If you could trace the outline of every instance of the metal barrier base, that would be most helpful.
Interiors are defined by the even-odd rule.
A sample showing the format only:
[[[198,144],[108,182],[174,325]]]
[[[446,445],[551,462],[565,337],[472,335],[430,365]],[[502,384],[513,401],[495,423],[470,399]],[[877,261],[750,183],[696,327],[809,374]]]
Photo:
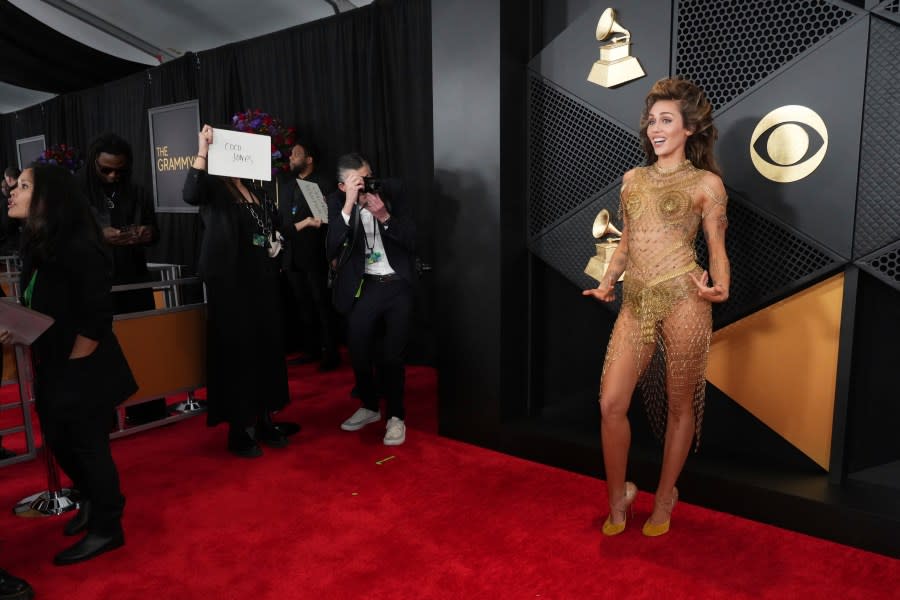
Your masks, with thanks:
[[[78,508],[78,491],[66,488],[55,491],[43,491],[23,499],[14,507],[13,512],[18,516],[57,516]]]
[[[189,396],[188,399],[177,404],[170,410],[174,413],[183,413],[181,414],[202,412],[206,410],[206,403],[203,401],[199,401]]]

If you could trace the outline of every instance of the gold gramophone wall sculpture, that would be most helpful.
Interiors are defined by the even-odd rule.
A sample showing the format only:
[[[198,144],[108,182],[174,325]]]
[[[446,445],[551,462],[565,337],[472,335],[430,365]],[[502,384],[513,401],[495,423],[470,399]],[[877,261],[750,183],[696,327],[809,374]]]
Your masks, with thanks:
[[[592,236],[599,241],[595,244],[596,254],[590,258],[583,272],[600,282],[603,277],[621,238],[622,234],[610,221],[610,215],[608,209],[603,209],[597,214],[592,227]],[[618,280],[622,280],[625,273]]]
[[[614,9],[608,7],[602,14],[598,23],[596,31],[596,39],[600,42],[617,33],[622,35],[612,37],[609,43],[600,46],[600,59],[595,62],[587,78],[591,82],[604,87],[611,88],[644,76],[645,73],[636,57],[630,56],[630,45],[631,33],[616,22]]]

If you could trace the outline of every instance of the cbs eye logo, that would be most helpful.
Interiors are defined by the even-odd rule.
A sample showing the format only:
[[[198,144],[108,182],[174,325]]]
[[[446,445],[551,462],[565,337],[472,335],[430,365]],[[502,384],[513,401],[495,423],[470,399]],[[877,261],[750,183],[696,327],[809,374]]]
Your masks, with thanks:
[[[797,105],[787,105],[773,110],[761,119],[752,133],[750,144],[750,157],[756,169],[765,177],[775,182],[786,183],[797,181],[809,175],[820,165],[826,154],[828,143],[828,133],[824,121],[816,112],[806,107]]]

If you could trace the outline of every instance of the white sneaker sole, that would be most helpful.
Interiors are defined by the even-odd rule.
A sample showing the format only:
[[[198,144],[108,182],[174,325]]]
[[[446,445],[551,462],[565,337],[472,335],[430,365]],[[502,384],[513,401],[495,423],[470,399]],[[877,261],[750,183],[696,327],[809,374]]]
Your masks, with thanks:
[[[404,436],[401,438],[397,440],[389,440],[387,439],[383,440],[383,444],[387,446],[397,446],[402,445],[405,441],[405,433]]]
[[[362,421],[353,423],[349,423],[345,422],[341,424],[340,428],[345,431],[357,431],[361,429],[367,425],[381,420],[381,414],[377,414]]]

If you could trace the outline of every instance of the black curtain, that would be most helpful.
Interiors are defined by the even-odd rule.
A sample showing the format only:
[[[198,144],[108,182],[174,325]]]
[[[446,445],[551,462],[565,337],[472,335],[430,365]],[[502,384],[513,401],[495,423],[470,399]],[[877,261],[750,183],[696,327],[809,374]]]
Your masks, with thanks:
[[[146,69],[147,65],[124,60],[97,50],[73,40],[35,19],[6,0],[0,0],[0,57],[0,81],[35,90],[58,93],[75,91]]]
[[[68,142],[84,151],[91,138],[104,131],[113,130],[132,143],[135,160],[134,181],[152,191],[151,162],[147,109],[198,98],[201,121],[222,127],[235,112],[257,107],[277,117],[320,148],[320,168],[331,175],[338,155],[358,150],[368,157],[378,175],[402,177],[420,230],[419,255],[425,263],[431,263],[431,190],[433,167],[431,76],[431,20],[429,0],[378,0],[366,7],[254,39],[182,57],[113,82],[57,97],[16,113],[0,115],[0,161],[5,165],[15,165],[15,140],[44,133],[48,145]],[[196,215],[160,213],[161,242],[149,253],[150,260],[187,265],[189,274],[195,266],[201,231]],[[428,330],[428,283],[425,279],[418,308],[416,331]],[[429,336],[422,333],[414,342],[413,355],[431,355]]]

